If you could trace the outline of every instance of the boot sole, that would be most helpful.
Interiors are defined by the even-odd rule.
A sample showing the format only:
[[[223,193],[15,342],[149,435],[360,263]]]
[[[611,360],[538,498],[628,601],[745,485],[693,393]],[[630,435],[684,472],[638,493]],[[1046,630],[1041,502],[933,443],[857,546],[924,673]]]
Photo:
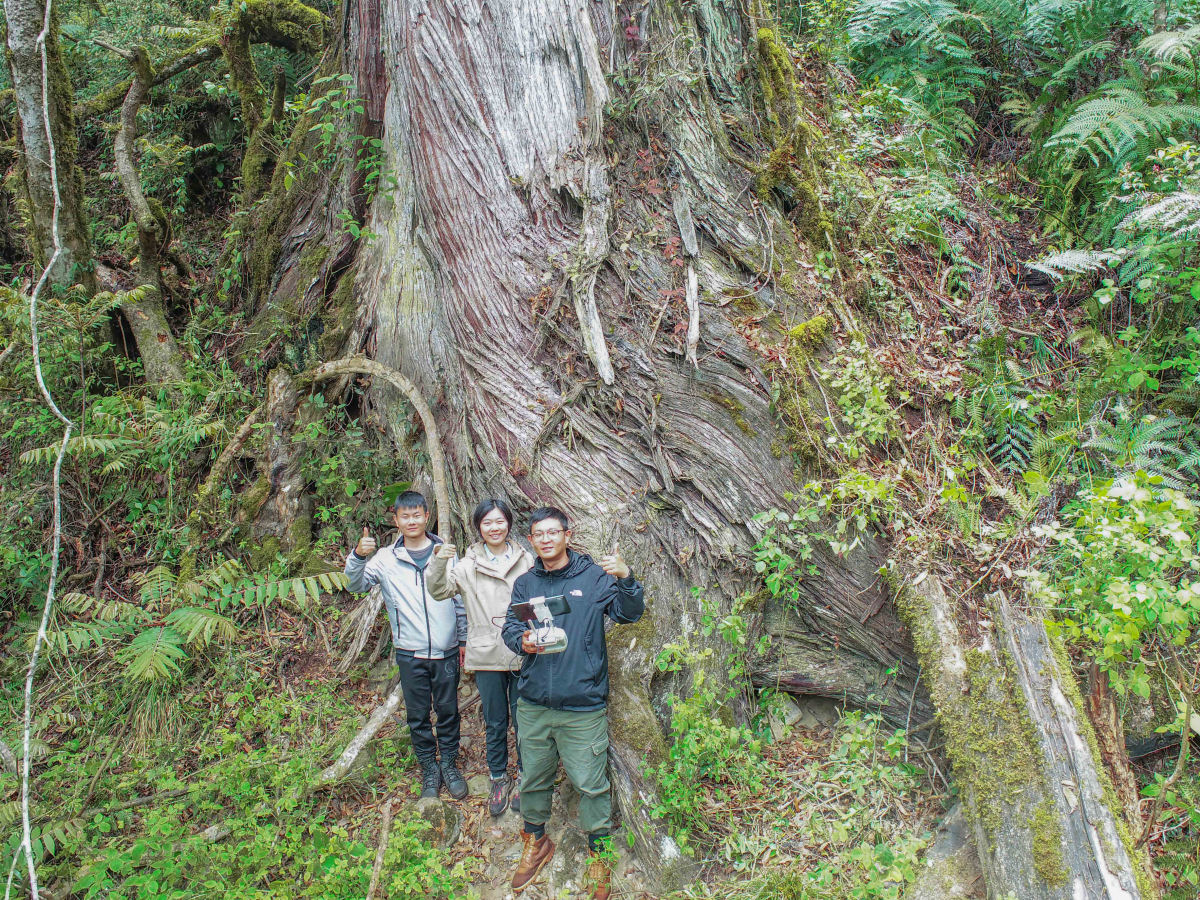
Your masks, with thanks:
[[[540,873],[545,866],[553,857],[556,846],[552,846],[551,850],[535,869],[526,882],[519,887],[512,887],[513,894],[519,894],[531,885],[538,877]]]

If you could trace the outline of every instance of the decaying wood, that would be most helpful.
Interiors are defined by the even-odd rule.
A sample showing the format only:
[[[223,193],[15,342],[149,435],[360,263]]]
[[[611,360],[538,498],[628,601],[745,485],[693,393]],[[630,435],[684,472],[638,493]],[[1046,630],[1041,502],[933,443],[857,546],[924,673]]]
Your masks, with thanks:
[[[1088,717],[1095,729],[1100,754],[1124,810],[1125,819],[1130,823],[1134,832],[1141,832],[1142,819],[1139,807],[1139,792],[1125,743],[1123,723],[1109,684],[1109,677],[1094,662],[1088,670],[1086,698]]]
[[[344,674],[350,669],[365,647],[373,631],[380,610],[383,604],[381,588],[376,584],[344,620],[343,630],[351,635],[350,643],[345,654],[337,667],[338,672]]]
[[[392,819],[392,801],[389,799],[384,803],[380,828],[380,835],[373,866],[369,887],[366,896],[366,900],[374,900],[380,881],[389,842]]]
[[[376,707],[363,727],[351,740],[336,761],[320,773],[316,780],[316,786],[328,785],[339,781],[349,773],[359,755],[374,737],[383,725],[397,710],[403,699],[402,687],[398,682],[381,704]]]
[[[990,597],[993,619],[975,646],[962,639],[951,604],[935,576],[925,574],[905,590],[906,615],[921,655],[924,679],[930,681],[941,728],[972,827],[990,897],[1018,896],[1024,900],[1073,900],[1086,897],[1131,900],[1144,897],[1134,867],[1146,861],[1131,855],[1127,827],[1119,824],[1121,810],[1108,807],[1102,761],[1094,758],[1081,696],[1069,670],[1064,672],[1042,622],[1016,610],[1002,593]]]

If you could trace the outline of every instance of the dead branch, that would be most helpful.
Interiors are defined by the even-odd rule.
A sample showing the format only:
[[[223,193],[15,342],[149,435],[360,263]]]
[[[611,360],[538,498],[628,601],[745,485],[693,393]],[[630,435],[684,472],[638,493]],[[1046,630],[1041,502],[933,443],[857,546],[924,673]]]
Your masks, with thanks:
[[[298,377],[298,382],[314,383],[346,375],[359,374],[366,375],[383,380],[401,392],[416,410],[426,433],[426,440],[434,484],[437,507],[437,532],[445,538],[450,535],[451,511],[448,488],[447,468],[439,432],[432,410],[421,395],[415,384],[400,372],[375,360],[360,356],[334,360],[323,364]]]
[[[382,873],[384,861],[390,837],[392,818],[392,802],[389,798],[385,803],[383,809],[379,844],[377,849],[368,891],[366,895],[366,900],[374,900]]]
[[[218,484],[249,437],[264,408],[260,404],[247,417],[214,463],[197,495],[198,507],[202,510],[208,506]]]
[[[337,782],[348,774],[358,756],[383,725],[395,712],[402,700],[402,686],[398,683],[388,695],[384,702],[377,706],[364,726],[349,743],[337,760],[319,774],[316,780],[317,787]]]

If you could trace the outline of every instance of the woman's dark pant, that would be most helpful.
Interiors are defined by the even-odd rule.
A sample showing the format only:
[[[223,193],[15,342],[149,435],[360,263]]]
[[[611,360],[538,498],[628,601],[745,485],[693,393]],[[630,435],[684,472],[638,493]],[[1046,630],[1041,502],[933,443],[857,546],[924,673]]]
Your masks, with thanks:
[[[516,711],[517,691],[517,673],[508,671],[494,671],[476,670],[475,675],[476,686],[480,694],[482,713],[486,728],[486,748],[487,762],[492,778],[499,778],[507,773],[508,763],[508,731],[510,722],[515,736],[517,729]],[[520,767],[520,753],[518,748],[518,767]]]

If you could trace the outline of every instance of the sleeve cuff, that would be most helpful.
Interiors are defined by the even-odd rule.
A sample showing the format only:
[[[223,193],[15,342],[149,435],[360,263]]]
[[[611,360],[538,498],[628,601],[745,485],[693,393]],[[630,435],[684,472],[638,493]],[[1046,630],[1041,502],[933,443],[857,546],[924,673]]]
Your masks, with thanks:
[[[631,569],[629,576],[617,580],[621,585],[628,587],[636,584],[636,579]]]
[[[368,558],[366,557],[360,556],[355,549],[351,549],[351,554],[354,558],[360,560],[364,560]]]

